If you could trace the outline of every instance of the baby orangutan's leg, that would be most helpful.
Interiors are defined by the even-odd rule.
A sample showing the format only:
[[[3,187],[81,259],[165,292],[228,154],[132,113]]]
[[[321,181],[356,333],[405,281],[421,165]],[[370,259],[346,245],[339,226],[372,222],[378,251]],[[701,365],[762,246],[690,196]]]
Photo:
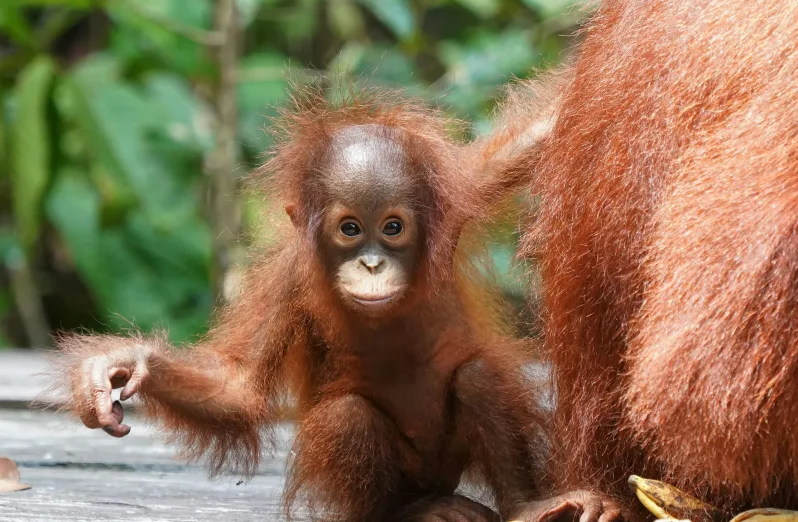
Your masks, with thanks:
[[[443,497],[435,497],[416,503],[394,520],[398,522],[501,522],[499,515],[486,506],[461,495],[451,495]]]
[[[356,395],[346,395],[322,400],[305,415],[299,424],[288,475],[285,497],[286,511],[290,515],[297,500],[303,499],[313,514],[323,514],[326,520],[350,522],[354,521],[381,520],[397,508],[396,494],[400,485],[400,454],[397,448],[400,435],[393,424],[366,399]]]

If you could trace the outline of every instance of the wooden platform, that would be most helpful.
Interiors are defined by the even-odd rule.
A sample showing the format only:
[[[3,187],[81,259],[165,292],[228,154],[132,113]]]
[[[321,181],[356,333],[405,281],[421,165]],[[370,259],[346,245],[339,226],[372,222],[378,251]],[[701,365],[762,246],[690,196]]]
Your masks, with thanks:
[[[26,351],[0,351],[0,454],[18,462],[22,481],[33,487],[29,490],[12,493],[0,493],[0,522],[118,521],[149,522],[281,520],[279,502],[282,490],[285,461],[291,438],[291,426],[285,426],[279,431],[280,443],[276,457],[264,463],[259,474],[249,482],[239,485],[236,476],[210,481],[201,467],[185,465],[174,457],[174,451],[164,445],[156,434],[134,415],[126,418],[133,431],[124,439],[115,439],[97,430],[89,430],[63,415],[27,410],[26,406],[46,385],[44,377],[34,375],[43,370],[46,361],[43,353]]]
[[[23,482],[32,486],[31,490],[0,494],[0,521],[157,521],[221,521],[276,520],[280,518],[278,506],[283,484],[284,459],[291,429],[282,430],[283,443],[277,457],[264,465],[260,474],[246,484],[236,485],[237,479],[229,477],[210,482],[201,468],[184,465],[137,419],[131,418],[132,432],[123,439],[114,439],[99,431],[86,429],[59,415],[7,409],[0,411],[0,452],[17,462]]]

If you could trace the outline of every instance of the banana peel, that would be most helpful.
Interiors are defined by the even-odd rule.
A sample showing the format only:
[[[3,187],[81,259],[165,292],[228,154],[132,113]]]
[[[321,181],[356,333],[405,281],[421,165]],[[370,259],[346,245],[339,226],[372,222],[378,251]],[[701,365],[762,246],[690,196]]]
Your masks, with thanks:
[[[668,484],[658,481],[633,475],[628,478],[628,483],[642,504],[659,519],[666,519],[689,520],[693,522],[708,522],[718,520],[722,515],[719,509],[696,498]]]
[[[745,511],[735,516],[730,522],[798,522],[798,511],[787,510],[767,508],[758,508]]]
[[[717,508],[685,493],[677,488],[665,483],[632,475],[628,480],[629,485],[642,504],[647,509],[659,519],[673,522],[689,520],[691,522],[710,522],[722,520],[724,514]],[[798,511],[767,508],[758,508],[745,511],[732,518],[729,522],[798,522]]]

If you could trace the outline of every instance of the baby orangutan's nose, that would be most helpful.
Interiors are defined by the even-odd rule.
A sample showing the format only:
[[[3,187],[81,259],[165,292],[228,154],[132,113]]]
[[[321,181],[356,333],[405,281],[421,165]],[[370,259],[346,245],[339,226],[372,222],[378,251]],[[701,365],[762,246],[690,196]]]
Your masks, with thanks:
[[[385,263],[384,258],[381,256],[373,254],[362,255],[359,259],[360,264],[366,268],[372,275],[377,274],[381,270]]]

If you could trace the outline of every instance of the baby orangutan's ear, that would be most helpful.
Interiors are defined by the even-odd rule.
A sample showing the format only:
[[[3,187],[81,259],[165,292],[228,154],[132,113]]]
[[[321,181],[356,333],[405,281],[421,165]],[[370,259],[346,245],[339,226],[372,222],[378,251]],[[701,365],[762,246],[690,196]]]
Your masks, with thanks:
[[[297,227],[297,225],[295,213],[295,205],[292,203],[290,203],[285,206],[285,211],[286,213],[289,217],[294,226]]]

